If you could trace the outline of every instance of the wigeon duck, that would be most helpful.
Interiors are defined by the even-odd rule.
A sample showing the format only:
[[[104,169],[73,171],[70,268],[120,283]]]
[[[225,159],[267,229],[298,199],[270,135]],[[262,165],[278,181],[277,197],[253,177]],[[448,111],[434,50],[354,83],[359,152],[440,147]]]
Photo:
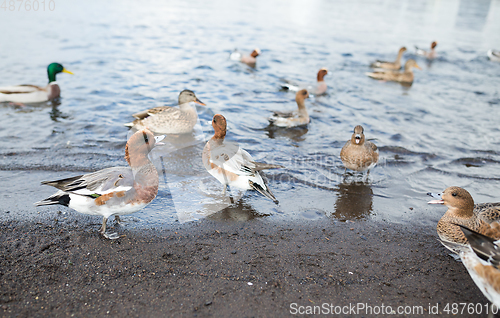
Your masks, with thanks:
[[[487,54],[490,60],[493,61],[500,62],[500,51],[496,50],[488,50]]]
[[[328,70],[326,68],[322,68],[318,71],[317,76],[317,82],[314,84],[306,85],[302,86],[294,84],[290,82],[281,86],[283,90],[297,91],[301,90],[303,88],[307,89],[307,90],[310,94],[317,95],[321,95],[325,93],[326,93],[328,87],[327,86],[326,82],[324,81],[324,77],[328,74]]]
[[[374,143],[365,140],[364,131],[363,126],[359,125],[354,128],[354,130],[351,139],[344,145],[340,153],[340,157],[346,169],[357,171],[364,171],[372,169],[377,164],[379,156],[379,152],[377,147]]]
[[[396,59],[394,62],[384,61],[378,60],[372,63],[371,63],[370,67],[375,68],[381,68],[391,70],[399,70],[401,67],[401,59],[403,55],[403,53],[407,50],[405,47],[401,47],[399,51]]]
[[[420,66],[419,66],[414,59],[410,59],[405,63],[405,67],[403,72],[389,71],[369,72],[365,74],[370,77],[375,79],[389,81],[393,81],[406,84],[412,84],[414,79],[414,75],[412,69],[417,68],[421,70]]]
[[[456,250],[468,272],[475,283],[489,301],[500,309],[500,272],[499,268],[500,262],[500,251],[499,242],[491,238],[470,229],[462,225],[458,225],[469,243],[469,246],[447,242],[442,243],[451,250]],[[489,317],[493,317],[493,307],[490,307]]]
[[[250,55],[242,55],[241,53],[236,50],[235,51],[231,53],[230,58],[232,60],[238,61],[247,64],[248,66],[255,67],[256,63],[256,57],[260,55],[261,53],[260,49],[259,48],[255,48]]]
[[[277,205],[279,202],[270,190],[265,178],[260,172],[261,170],[279,168],[283,168],[282,166],[255,162],[250,155],[236,144],[232,143],[225,143],[224,139],[226,135],[226,120],[224,116],[217,114],[213,116],[212,125],[215,131],[214,135],[206,144],[203,150],[202,157],[203,163],[207,171],[221,183],[223,184],[225,195],[227,186],[234,187],[241,189],[252,189],[257,191],[266,197],[274,201]]]
[[[52,100],[60,96],[61,91],[56,81],[56,74],[63,72],[69,74],[73,74],[73,73],[64,68],[60,63],[51,63],[47,68],[49,83],[47,86],[43,87],[27,84],[14,86],[0,87],[0,102],[29,103],[38,103]]]
[[[498,222],[500,219],[500,203],[484,203],[475,205],[472,197],[468,191],[460,187],[452,186],[444,190],[444,192],[437,194],[429,193],[427,194],[438,199],[427,202],[430,204],[439,204],[446,205],[448,209],[439,221],[437,225],[437,233],[442,241],[450,242],[467,246],[467,240],[460,229],[458,225],[463,225],[470,229],[485,235],[496,239],[500,239],[500,225]]]
[[[423,56],[430,60],[435,59],[437,55],[435,48],[436,47],[438,43],[435,41],[431,43],[431,47],[430,51],[425,51],[427,50],[419,49],[416,45],[415,47],[417,56],[418,55]]]
[[[158,134],[181,134],[190,133],[193,129],[197,122],[198,117],[196,107],[191,103],[196,103],[205,106],[196,96],[194,92],[190,90],[183,90],[179,95],[178,100],[179,108],[176,108],[168,106],[162,106],[153,108],[131,115],[137,119],[132,122],[124,125],[128,127],[133,127],[138,130],[140,129],[147,128]]]
[[[283,127],[288,128],[307,125],[310,121],[309,115],[305,106],[305,99],[309,97],[308,91],[305,88],[296,93],[296,97],[295,99],[298,106],[298,110],[290,112],[281,112],[275,111],[268,120],[272,124],[278,127]]]
[[[60,204],[71,208],[83,214],[98,215],[104,216],[100,233],[111,239],[119,238],[116,233],[106,235],[106,221],[110,216],[115,215],[115,219],[119,222],[119,216],[133,213],[145,207],[157,196],[159,181],[157,170],[148,157],[149,152],[162,140],[164,136],[155,137],[149,130],[145,129],[133,134],[127,142],[125,150],[125,158],[130,167],[114,167],[79,176],[53,181],[45,181],[41,183],[55,187],[60,190],[46,199],[35,203],[36,206]]]

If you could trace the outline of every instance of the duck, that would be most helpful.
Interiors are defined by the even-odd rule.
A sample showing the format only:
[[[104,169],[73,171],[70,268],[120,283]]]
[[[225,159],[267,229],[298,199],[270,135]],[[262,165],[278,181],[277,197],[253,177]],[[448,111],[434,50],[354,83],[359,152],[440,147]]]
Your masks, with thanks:
[[[433,197],[437,200],[430,200],[427,204],[438,204],[447,206],[448,209],[438,222],[437,227],[437,232],[441,241],[467,246],[468,242],[466,238],[458,225],[461,225],[487,236],[500,240],[500,223],[497,222],[500,220],[500,203],[490,203],[474,204],[474,200],[468,191],[460,187],[452,186],[447,188],[441,193],[428,193],[428,195]],[[450,250],[457,253],[457,250]]]
[[[192,103],[195,103],[203,106],[207,106],[198,99],[193,91],[186,89],[180,92],[178,99],[179,108],[164,106],[156,107],[139,112],[132,115],[136,119],[132,122],[124,124],[128,127],[133,127],[138,130],[146,128],[146,127],[156,134],[186,134],[191,132],[196,124],[198,119],[196,108]]]
[[[416,68],[421,70],[421,67],[417,64],[415,60],[409,59],[405,64],[404,72],[386,71],[374,72],[370,72],[366,73],[367,76],[375,79],[389,81],[393,81],[406,84],[412,84],[414,79],[414,75],[412,69]]]
[[[377,164],[379,157],[379,151],[376,145],[370,141],[365,140],[364,131],[363,127],[358,124],[355,128],[350,140],[348,140],[341,150],[340,157],[346,169],[361,172],[372,169]]]
[[[255,67],[256,63],[256,57],[260,55],[261,53],[260,49],[259,48],[255,48],[250,54],[251,55],[244,55],[237,51],[238,50],[233,51],[230,55],[230,59],[236,61],[246,64],[251,67]]]
[[[277,127],[288,128],[307,125],[311,121],[307,111],[305,104],[305,99],[309,98],[309,94],[306,89],[302,89],[296,93],[296,97],[295,99],[298,107],[298,111],[286,112],[281,112],[275,111],[268,119],[271,124]]]
[[[457,225],[469,243],[468,247],[459,244],[455,244],[451,242],[441,242],[451,250],[457,250],[459,256],[474,282],[489,301],[498,308],[500,308],[500,250],[499,241],[484,235],[465,226],[459,224]],[[491,306],[488,317],[493,317],[493,306]]]
[[[261,170],[270,169],[285,168],[280,165],[270,164],[255,162],[248,152],[241,148],[238,144],[225,142],[225,138],[227,130],[227,123],[225,117],[220,114],[213,115],[212,125],[215,131],[214,135],[205,145],[202,154],[202,161],[207,171],[223,185],[223,195],[225,195],[227,186],[233,187],[245,190],[255,190],[278,205],[279,202],[274,195],[268,185],[265,176],[261,174]]]
[[[423,56],[430,60],[435,59],[437,55],[435,48],[436,47],[438,43],[435,41],[434,40],[431,44],[431,47],[430,51],[425,51],[427,50],[419,49],[416,45],[415,47],[417,56],[418,55]]]
[[[403,53],[407,50],[406,47],[401,47],[398,52],[397,58],[394,62],[384,61],[378,60],[370,64],[370,67],[375,68],[381,68],[389,70],[399,70],[401,67],[401,59],[403,55]]]
[[[320,95],[325,94],[328,88],[328,87],[325,81],[324,82],[324,78],[328,73],[328,69],[326,68],[322,68],[318,71],[317,76],[317,81],[316,83],[304,86],[304,87],[310,94],[315,95]],[[288,83],[282,85],[281,88],[285,90],[296,91],[294,92],[301,90],[301,86],[294,84],[290,82],[286,82]]]
[[[73,73],[64,68],[60,63],[51,63],[47,68],[48,78],[49,82],[47,86],[43,87],[28,84],[0,87],[0,102],[27,103],[38,103],[50,101],[60,96],[61,90],[56,80],[56,74],[63,73],[73,74]]]
[[[84,214],[103,216],[103,221],[99,232],[108,239],[116,239],[120,237],[115,233],[107,234],[106,229],[107,219],[114,215],[116,222],[120,222],[119,215],[127,215],[143,209],[157,196],[159,181],[157,170],[148,157],[149,152],[156,146],[160,145],[164,136],[154,136],[152,132],[147,129],[136,131],[129,139],[125,148],[125,159],[130,167],[111,167],[88,174],[52,181],[43,181],[42,184],[52,186],[60,190],[43,200],[36,202],[34,206],[63,205]]]
[[[500,62],[500,51],[496,50],[490,50],[492,49],[488,50],[487,54],[490,60],[493,61]]]

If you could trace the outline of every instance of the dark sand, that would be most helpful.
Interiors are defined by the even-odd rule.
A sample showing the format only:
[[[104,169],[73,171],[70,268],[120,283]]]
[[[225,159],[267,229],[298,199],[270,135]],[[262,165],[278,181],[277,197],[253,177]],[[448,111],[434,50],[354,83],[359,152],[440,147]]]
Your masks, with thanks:
[[[287,224],[258,220],[242,222],[205,220],[172,228],[140,232],[118,229],[126,237],[113,241],[102,238],[98,233],[98,226],[6,222],[0,228],[1,241],[0,276],[1,285],[0,316],[47,317],[122,317],[126,316],[139,317],[169,316],[175,317],[289,317],[291,302],[306,306],[320,306],[324,303],[343,306],[360,302],[376,306],[423,306],[427,316],[429,304],[439,304],[440,316],[446,316],[442,310],[447,303],[488,303],[471,279],[462,264],[452,259],[437,240],[434,229],[361,221],[351,223],[317,221],[301,224],[297,222]],[[374,316],[362,312],[343,316]],[[454,317],[470,316],[464,313]]]

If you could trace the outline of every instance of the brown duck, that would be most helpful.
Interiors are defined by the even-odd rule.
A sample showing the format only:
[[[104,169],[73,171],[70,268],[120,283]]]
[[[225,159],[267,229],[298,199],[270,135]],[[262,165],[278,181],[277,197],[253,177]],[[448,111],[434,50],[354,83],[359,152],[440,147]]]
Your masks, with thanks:
[[[500,225],[498,222],[500,219],[500,203],[490,203],[474,204],[474,200],[468,191],[459,187],[454,186],[446,188],[443,192],[438,194],[428,193],[428,195],[439,199],[429,201],[428,204],[441,204],[446,205],[448,209],[439,221],[437,225],[437,232],[441,240],[445,242],[450,242],[463,245],[468,245],[468,241],[458,225],[461,225],[479,233],[496,239],[500,239]],[[446,247],[455,252],[454,250],[445,245]]]

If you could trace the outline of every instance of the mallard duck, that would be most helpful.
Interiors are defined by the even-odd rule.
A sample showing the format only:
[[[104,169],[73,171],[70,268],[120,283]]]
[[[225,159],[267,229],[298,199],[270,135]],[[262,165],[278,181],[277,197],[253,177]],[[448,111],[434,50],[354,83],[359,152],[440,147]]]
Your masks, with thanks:
[[[468,247],[450,242],[442,242],[448,249],[456,251],[460,257],[464,266],[465,266],[474,282],[484,295],[492,304],[489,309],[488,317],[494,317],[494,309],[493,305],[500,307],[500,242],[468,228],[462,225],[458,225],[469,243]]]
[[[355,127],[350,140],[344,145],[340,153],[340,157],[346,169],[357,171],[364,171],[372,169],[377,164],[379,156],[379,152],[377,147],[374,143],[365,140],[364,131],[363,126],[359,125]]]
[[[100,231],[105,237],[112,239],[119,238],[115,233],[110,235],[106,234],[106,222],[110,216],[115,215],[115,219],[119,222],[119,216],[133,213],[145,207],[156,197],[158,191],[159,179],[157,171],[154,165],[148,158],[148,154],[155,146],[159,145],[164,136],[154,136],[149,130],[145,129],[133,134],[127,142],[125,150],[125,158],[130,167],[113,167],[87,174],[60,180],[42,182],[42,184],[52,186],[60,190],[57,193],[41,201],[35,203],[35,206],[54,205],[58,204],[66,206],[84,214],[103,216],[103,222]]]
[[[272,124],[278,127],[288,128],[307,125],[310,121],[309,115],[305,106],[305,99],[309,97],[308,91],[305,88],[296,93],[296,97],[295,99],[298,107],[298,111],[288,112],[281,112],[275,111],[268,120]]]
[[[259,48],[255,48],[250,55],[244,55],[242,54],[236,50],[235,51],[231,53],[230,58],[232,60],[241,62],[247,64],[248,66],[255,67],[256,63],[256,57],[260,55],[261,52]]]
[[[371,78],[388,81],[393,81],[403,83],[410,84],[414,81],[414,76],[412,68],[416,68],[421,69],[418,65],[415,60],[411,59],[405,63],[405,67],[403,72],[389,71],[373,72],[369,72],[365,74]]]
[[[133,127],[138,130],[146,127],[157,134],[181,134],[190,133],[193,129],[197,122],[198,117],[196,109],[191,103],[196,103],[205,106],[205,104],[198,99],[193,91],[189,90],[183,90],[179,95],[178,100],[179,108],[176,108],[168,106],[162,106],[153,108],[133,114],[132,116],[137,119],[124,125],[128,127]]]
[[[214,135],[206,144],[203,150],[202,159],[204,165],[207,171],[223,185],[225,195],[227,186],[234,187],[241,189],[251,189],[256,191],[278,204],[279,202],[269,188],[265,176],[261,175],[261,170],[269,169],[282,168],[282,166],[255,162],[251,156],[237,144],[224,142],[227,126],[225,116],[218,114],[213,116],[212,125],[215,131]]]
[[[327,90],[327,85],[325,81],[324,82],[324,77],[328,74],[328,70],[326,68],[322,68],[318,71],[317,76],[317,82],[313,84],[305,85],[298,85],[287,81],[287,83],[282,85],[282,89],[287,90],[294,91],[296,92],[302,89],[307,89],[307,91],[311,94],[316,95],[320,95],[324,94]]]
[[[431,47],[430,51],[425,51],[427,50],[420,49],[416,46],[415,45],[417,55],[423,56],[430,60],[435,59],[437,55],[435,48],[436,47],[438,43],[435,41],[431,43]]]
[[[488,50],[487,54],[490,60],[493,61],[500,62],[500,51],[496,50]]]
[[[441,240],[445,242],[450,242],[467,246],[467,240],[460,229],[457,225],[462,225],[487,236],[500,240],[500,203],[484,203],[475,205],[472,197],[468,191],[459,187],[453,186],[446,189],[441,193],[437,194],[429,193],[427,194],[437,199],[428,202],[428,204],[439,204],[446,205],[448,209],[438,222],[437,227],[437,232]]]
[[[14,86],[0,87],[0,102],[29,103],[36,103],[49,101],[59,97],[61,91],[56,81],[56,74],[63,72],[69,74],[73,74],[73,73],[64,68],[60,63],[51,63],[47,68],[49,83],[46,87],[42,87],[34,85],[27,84]]]
[[[406,47],[401,47],[398,53],[396,60],[393,62],[377,60],[370,65],[370,67],[375,68],[381,68],[391,70],[399,70],[401,67],[401,59],[403,55],[403,53],[407,50]]]

